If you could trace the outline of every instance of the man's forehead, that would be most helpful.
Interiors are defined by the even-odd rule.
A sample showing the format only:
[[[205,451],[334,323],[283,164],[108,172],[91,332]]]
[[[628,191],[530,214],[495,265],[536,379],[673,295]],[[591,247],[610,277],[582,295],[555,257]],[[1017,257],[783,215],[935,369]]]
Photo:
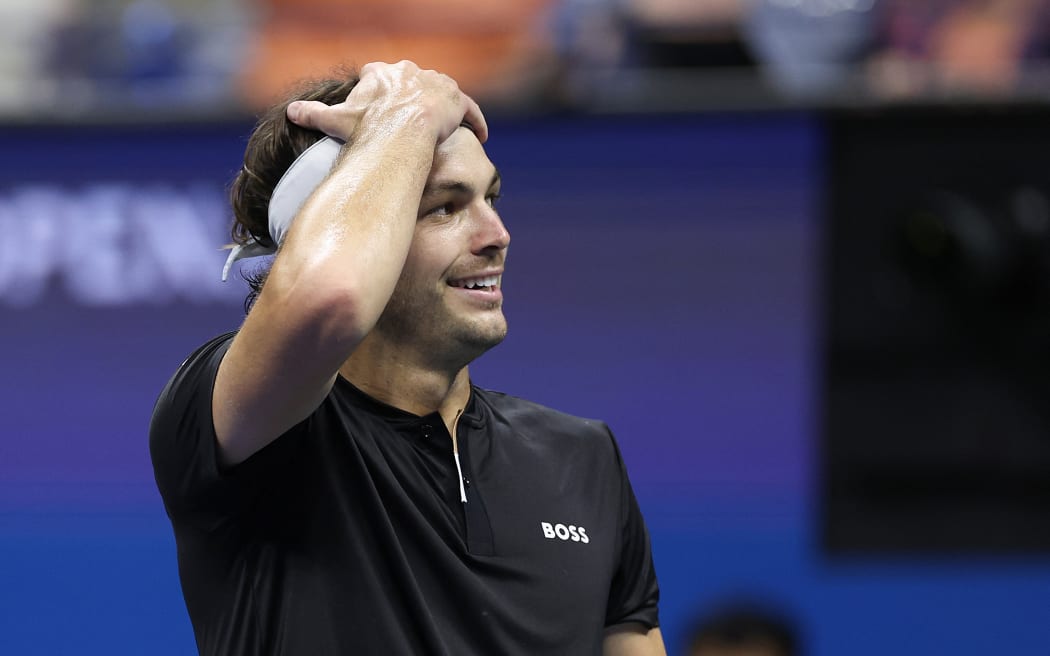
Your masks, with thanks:
[[[471,128],[465,124],[461,124],[456,130],[437,147],[436,152],[439,154],[451,154],[459,152],[467,153],[465,152],[479,153],[484,156],[485,152],[484,148],[477,136]]]
[[[427,182],[428,186],[445,181],[467,181],[482,185],[478,180],[483,180],[486,185],[496,172],[495,166],[489,159],[481,143],[470,128],[461,126],[436,149],[434,161]]]

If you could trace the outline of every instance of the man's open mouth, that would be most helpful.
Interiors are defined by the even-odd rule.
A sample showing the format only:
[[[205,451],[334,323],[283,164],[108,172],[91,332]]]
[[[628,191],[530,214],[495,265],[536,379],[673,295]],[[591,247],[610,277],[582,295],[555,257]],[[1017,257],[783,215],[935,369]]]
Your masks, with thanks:
[[[457,280],[451,280],[447,283],[451,286],[473,290],[480,290],[491,291],[499,286],[501,277],[498,275],[493,275],[481,277],[468,278]]]

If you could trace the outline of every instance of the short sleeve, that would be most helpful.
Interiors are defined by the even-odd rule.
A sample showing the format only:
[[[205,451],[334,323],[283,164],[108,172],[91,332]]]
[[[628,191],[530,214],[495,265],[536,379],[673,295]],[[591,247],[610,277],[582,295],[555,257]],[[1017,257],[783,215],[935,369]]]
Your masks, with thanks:
[[[621,535],[620,556],[610,590],[605,622],[606,627],[629,623],[638,623],[650,628],[659,626],[658,610],[659,588],[652,556],[650,537],[626,470],[620,451],[613,438],[621,479]]]
[[[150,453],[157,485],[169,516],[175,521],[191,523],[206,531],[213,530],[227,519],[238,515],[255,499],[271,463],[281,458],[279,452],[287,447],[288,440],[279,439],[236,467],[226,469],[220,465],[212,412],[212,394],[217,370],[235,334],[229,333],[210,341],[193,353],[179,368],[160,394],[153,411],[149,432]]]

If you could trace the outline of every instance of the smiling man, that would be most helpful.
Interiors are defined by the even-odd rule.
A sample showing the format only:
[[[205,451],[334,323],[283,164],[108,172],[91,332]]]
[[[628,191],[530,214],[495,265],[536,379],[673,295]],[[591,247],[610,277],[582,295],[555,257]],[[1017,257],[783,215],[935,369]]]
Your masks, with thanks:
[[[403,63],[366,65],[357,77],[319,83],[264,117],[254,131],[233,190],[235,248],[229,261],[276,251],[270,270],[253,278],[248,315],[238,331],[213,339],[190,356],[161,393],[150,427],[150,445],[158,485],[174,528],[183,592],[202,655],[272,654],[613,655],[664,655],[657,614],[658,591],[647,532],[614,439],[604,423],[570,416],[472,384],[467,365],[506,336],[502,284],[510,236],[496,209],[501,177],[483,150],[488,128],[479,107],[447,76]]]

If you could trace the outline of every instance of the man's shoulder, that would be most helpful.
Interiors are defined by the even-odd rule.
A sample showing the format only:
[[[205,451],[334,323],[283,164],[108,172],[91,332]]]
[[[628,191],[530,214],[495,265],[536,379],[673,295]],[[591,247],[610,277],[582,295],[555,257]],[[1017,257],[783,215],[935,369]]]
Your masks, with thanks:
[[[236,332],[228,332],[213,338],[196,348],[177,368],[168,380],[157,400],[154,410],[154,415],[173,407],[181,412],[181,408],[200,392],[202,387],[206,387],[210,390],[218,365]]]
[[[208,340],[196,348],[186,359],[180,367],[181,368],[194,363],[202,359],[206,359],[210,354],[214,354],[218,351],[225,352],[236,335],[238,331],[227,331]]]
[[[475,386],[474,389],[480,402],[498,417],[507,421],[509,425],[519,427],[536,425],[541,426],[550,431],[563,432],[576,435],[600,435],[608,437],[609,430],[606,424],[601,420],[573,415],[527,399],[502,392],[482,388]]]

